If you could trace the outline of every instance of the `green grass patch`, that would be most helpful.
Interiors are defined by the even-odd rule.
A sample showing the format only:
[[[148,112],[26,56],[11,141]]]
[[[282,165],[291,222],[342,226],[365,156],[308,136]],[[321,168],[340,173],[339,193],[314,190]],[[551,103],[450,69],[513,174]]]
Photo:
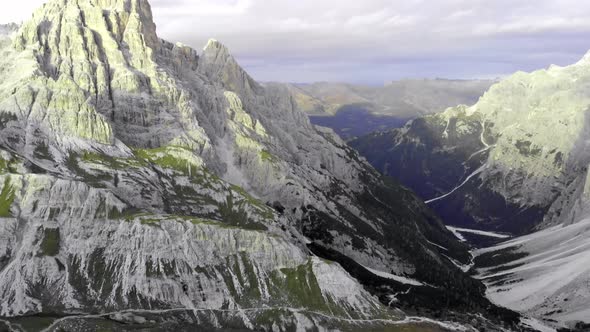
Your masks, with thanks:
[[[41,245],[41,255],[46,256],[55,256],[59,253],[60,239],[60,233],[59,229],[44,229],[44,236]]]
[[[30,316],[26,317],[22,317],[12,318],[6,319],[15,325],[17,324],[25,330],[23,331],[41,331],[45,329],[51,325],[57,318],[50,317],[34,316]]]
[[[111,207],[110,211],[108,211],[108,219],[113,220],[120,220],[131,221],[132,218],[140,213],[141,212],[137,209],[133,208],[126,208],[121,211],[116,207]]]
[[[128,222],[133,222],[138,221],[144,225],[156,226],[165,221],[183,222],[187,221],[195,225],[200,225],[213,226],[222,229],[241,229],[253,231],[263,231],[267,229],[263,225],[250,223],[241,225],[231,224],[219,221],[190,216],[168,215],[156,215],[145,212],[135,212],[121,217],[121,220]]]
[[[250,220],[248,214],[243,206],[248,202],[242,201],[234,202],[234,196],[230,193],[226,198],[226,202],[218,205],[220,215],[223,222],[231,225],[246,229],[266,231],[267,227],[264,225]]]
[[[347,313],[345,309],[337,305],[329,298],[324,297],[313,270],[313,263],[311,259],[307,263],[294,268],[284,268],[274,272],[271,276],[272,286],[270,290],[271,296],[275,299],[287,303],[289,306],[303,308],[313,311],[329,313],[333,315],[346,317]]]
[[[284,288],[295,302],[307,308],[316,309],[323,311],[328,309],[324,298],[323,298],[321,289],[313,272],[311,260],[309,262],[294,269],[284,268],[279,271],[285,276],[284,283]]]
[[[138,219],[142,225],[159,225],[163,220],[164,219],[145,217],[139,217]]]
[[[0,158],[0,173],[18,173],[17,168],[20,161],[20,159],[14,158],[12,158],[8,160],[6,160],[1,157]]]
[[[0,217],[8,218],[12,216],[10,209],[15,198],[15,190],[11,184],[11,180],[8,176],[5,181],[1,192],[0,193]]]
[[[260,151],[260,157],[262,161],[269,162],[274,163],[272,162],[277,162],[277,158],[267,150],[264,150]]]
[[[104,165],[110,168],[115,170],[124,169],[131,167],[143,167],[148,166],[146,162],[140,159],[134,158],[118,158],[114,157],[104,154],[93,152],[88,151],[84,151],[81,157],[82,161],[89,163],[100,164]]]
[[[9,165],[9,161],[5,160],[4,159],[0,157],[0,173],[10,173]]]
[[[242,229],[254,231],[260,231],[263,230],[259,227],[250,227],[247,225],[245,226],[228,224],[220,221],[215,221],[215,220],[184,216],[172,216],[178,221],[188,221],[195,225],[204,225],[217,227],[223,229]]]
[[[175,201],[188,204],[195,204],[195,202],[217,206],[217,214],[206,217],[213,219],[220,219],[223,223],[245,229],[254,230],[267,230],[266,226],[249,218],[253,214],[265,220],[275,220],[274,210],[250,195],[243,188],[233,185],[228,185],[215,175],[202,166],[190,160],[193,152],[183,147],[177,146],[166,146],[152,149],[134,149],[136,157],[148,163],[166,170],[171,170],[189,178],[191,185],[175,185],[173,190]],[[192,185],[198,185],[203,188],[218,191],[226,191],[226,202],[220,202],[205,195],[194,189]]]
[[[104,172],[97,171],[99,174],[92,174],[80,167],[79,163],[80,155],[76,152],[70,152],[66,160],[66,166],[71,170],[77,175],[83,178],[85,182],[99,188],[104,188],[105,186],[103,182],[109,182],[113,181],[113,177],[109,174]]]
[[[151,149],[135,149],[135,155],[139,158],[166,169],[172,169],[186,175],[197,174],[199,173],[200,168],[192,164],[188,160],[176,157],[171,154],[174,149],[178,149],[180,151],[192,153],[191,151],[182,147],[170,146]]]
[[[134,152],[138,159],[147,164],[158,166],[163,169],[172,170],[190,178],[191,183],[197,184],[205,188],[214,189],[216,184],[218,185],[222,182],[220,178],[203,167],[192,162],[189,158],[185,158],[173,155],[174,151],[178,155],[187,154],[188,157],[193,156],[197,158],[192,151],[186,148],[178,146],[167,146],[151,149],[135,149]]]
[[[231,185],[231,189],[241,195],[249,205],[253,206],[261,218],[268,220],[274,220],[274,210],[259,200],[250,195],[247,191],[240,187],[235,185]]]

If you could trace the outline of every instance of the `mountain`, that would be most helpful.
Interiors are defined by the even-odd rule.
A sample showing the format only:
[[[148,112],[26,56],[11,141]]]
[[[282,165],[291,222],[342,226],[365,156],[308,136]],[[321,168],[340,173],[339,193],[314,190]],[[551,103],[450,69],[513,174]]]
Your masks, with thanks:
[[[586,90],[590,73],[590,62],[586,58],[569,67],[553,67],[528,74],[519,72],[491,87],[475,106],[458,106],[436,115],[416,119],[402,129],[360,139],[353,144],[380,170],[399,179],[428,201],[455,190],[453,194],[432,202],[430,206],[457,225],[510,232],[518,234],[549,225],[571,222],[581,213],[589,158],[585,148],[588,99]],[[376,145],[381,148],[372,150],[363,148]]]
[[[409,120],[417,117],[442,111],[449,107],[461,104],[473,104],[491,85],[495,81],[487,80],[461,80],[429,79],[415,80],[408,79],[397,81],[392,81],[381,87],[324,82],[309,84],[293,84],[271,83],[266,85],[273,86],[277,85],[286,87],[296,103],[298,108],[310,115],[313,124],[332,128],[340,136],[346,140],[365,135],[375,131],[383,131],[401,127]]]
[[[489,248],[479,249],[474,253],[477,270],[477,277],[485,281],[488,286],[488,297],[494,302],[544,320],[555,325],[581,331],[590,327],[590,310],[588,306],[590,299],[587,285],[590,281],[590,268],[588,261],[590,254],[590,218],[586,218],[570,225],[555,226]]]
[[[448,224],[466,228],[509,233],[515,235],[534,234],[476,252],[476,266],[482,279],[490,286],[489,293],[494,302],[548,319],[563,326],[574,326],[579,319],[588,322],[588,315],[583,310],[589,302],[583,274],[588,251],[583,243],[588,237],[584,230],[589,211],[588,196],[589,137],[588,124],[590,69],[590,56],[586,55],[582,60],[568,67],[554,66],[531,73],[519,72],[492,86],[475,105],[450,108],[442,113],[416,119],[401,129],[360,138],[351,144],[378,169],[417,192]]]
[[[457,241],[436,216],[415,194],[379,174],[330,130],[313,126],[285,87],[259,85],[238,64],[224,45],[211,39],[201,52],[159,39],[147,0],[50,0],[15,32],[9,31],[1,36],[0,81],[0,302],[1,329],[98,330],[160,329],[257,330],[391,330],[440,331],[482,328],[492,331],[518,322],[518,315],[488,302],[483,284],[465,274],[457,265],[470,263],[468,247]]]
[[[367,86],[342,83],[321,82],[309,84],[296,84],[268,83],[272,85],[285,85],[294,97],[299,108],[310,115],[335,115],[343,106],[360,104],[365,105],[366,109],[376,114],[393,116],[401,118],[411,118],[441,111],[449,107],[461,104],[472,104],[496,81],[490,80],[460,80],[438,79],[406,79],[387,83],[383,86]]]

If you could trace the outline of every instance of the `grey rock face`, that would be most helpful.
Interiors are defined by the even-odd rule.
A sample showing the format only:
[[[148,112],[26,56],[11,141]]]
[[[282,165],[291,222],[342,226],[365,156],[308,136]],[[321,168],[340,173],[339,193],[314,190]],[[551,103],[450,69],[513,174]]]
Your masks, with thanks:
[[[192,323],[205,322],[216,328],[237,326],[248,329],[323,328],[345,317],[347,323],[395,324],[400,315],[376,299],[396,283],[372,294],[338,264],[317,258],[307,246],[338,253],[360,266],[419,280],[469,300],[462,304],[477,303],[474,310],[485,311],[482,285],[466,276],[439,252],[465,262],[469,259],[466,248],[455,241],[438,220],[412,193],[383,179],[330,131],[312,126],[305,115],[297,110],[290,95],[277,88],[264,88],[246,74],[221,43],[211,41],[200,56],[190,48],[158,39],[148,2],[141,0],[52,0],[36,12],[14,35],[2,37],[0,100],[1,191],[0,198],[0,293],[5,300],[0,306],[0,316],[18,316],[27,314],[147,310],[154,314],[179,308],[193,310]],[[206,309],[208,319],[196,314]],[[123,320],[121,312],[112,317]]]

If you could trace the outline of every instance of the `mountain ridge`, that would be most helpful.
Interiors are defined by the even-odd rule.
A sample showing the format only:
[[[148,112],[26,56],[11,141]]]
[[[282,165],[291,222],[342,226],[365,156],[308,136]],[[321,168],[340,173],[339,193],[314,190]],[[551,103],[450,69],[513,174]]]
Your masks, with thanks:
[[[311,125],[305,114],[298,111],[291,96],[279,87],[263,88],[241,68],[222,44],[212,41],[199,56],[193,49],[158,39],[147,0],[51,0],[23,24],[2,50],[0,96],[1,193],[0,293],[6,300],[0,307],[0,315],[13,319],[24,315],[89,313],[97,311],[99,319],[111,318],[112,329],[121,329],[120,323],[131,322],[144,329],[155,321],[170,329],[186,326],[246,329],[327,329],[382,328],[404,324],[421,329],[449,329],[448,325],[425,318],[411,318],[388,306],[395,302],[401,307],[424,306],[422,314],[434,315],[445,306],[462,311],[461,328],[467,329],[474,322],[497,329],[502,320],[514,325],[519,315],[493,306],[483,296],[483,285],[462,273],[447,256],[468,263],[467,247],[457,242],[437,218],[412,192],[383,178],[331,131]],[[50,329],[97,328],[91,319],[73,316],[54,320]],[[426,284],[414,294],[398,294],[407,288],[402,278],[415,278]],[[365,268],[397,276],[398,281],[376,276]],[[439,303],[425,301],[431,291],[437,292]],[[322,253],[341,264],[317,258]],[[364,275],[363,284],[350,274]]]
[[[388,82],[382,86],[369,86],[346,83],[328,82],[320,82],[305,84],[293,84],[270,82],[264,85],[283,85],[289,89],[297,102],[299,108],[310,115],[323,116],[329,116],[337,114],[339,109],[348,105],[363,104],[372,113],[403,118],[412,118],[442,111],[449,107],[461,104],[473,104],[496,80],[462,80],[440,79],[405,79]]]
[[[342,83],[321,82],[306,84],[264,83],[266,87],[279,86],[285,88],[293,98],[298,108],[309,115],[313,124],[331,128],[342,138],[347,141],[354,138],[363,136],[375,131],[384,131],[401,127],[410,120],[424,115],[442,112],[448,107],[460,104],[474,104],[494,81],[490,80],[455,80],[433,79],[406,79],[397,81],[391,81],[382,86],[367,86]]]
[[[529,73],[518,72],[492,86],[475,105],[449,108],[445,112],[412,120],[403,128],[358,139],[350,143],[379,170],[399,179],[401,183],[413,189],[449,224],[473,229],[501,231],[523,236],[503,244],[477,251],[474,273],[488,285],[488,294],[496,302],[546,320],[558,327],[574,328],[580,321],[588,323],[583,310],[589,298],[585,292],[584,270],[571,268],[583,265],[587,252],[584,243],[588,236],[584,230],[588,215],[588,169],[590,162],[588,152],[589,96],[590,68],[587,55],[581,60],[567,67],[554,66]],[[561,275],[561,268],[569,270],[568,276]],[[568,260],[576,256],[580,261]]]

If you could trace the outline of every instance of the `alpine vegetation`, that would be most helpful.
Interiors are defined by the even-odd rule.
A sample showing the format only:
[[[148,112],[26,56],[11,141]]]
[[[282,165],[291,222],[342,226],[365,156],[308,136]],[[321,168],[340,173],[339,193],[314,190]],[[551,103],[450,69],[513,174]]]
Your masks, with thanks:
[[[0,317],[0,329],[16,330],[83,331],[144,329],[151,330],[240,330],[289,331],[293,330],[494,331],[515,327],[520,315],[492,304],[485,296],[485,285],[462,271],[460,266],[471,262],[468,246],[457,240],[428,206],[409,190],[382,176],[328,129],[313,126],[285,87],[260,85],[245,72],[222,44],[212,39],[201,52],[159,39],[147,0],[50,0],[21,25],[0,29]]]

